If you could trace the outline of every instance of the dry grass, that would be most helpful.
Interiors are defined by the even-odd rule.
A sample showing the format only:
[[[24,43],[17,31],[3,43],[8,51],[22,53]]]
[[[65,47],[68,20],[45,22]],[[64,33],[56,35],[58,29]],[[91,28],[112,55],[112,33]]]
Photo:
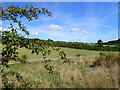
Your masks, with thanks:
[[[59,67],[60,79],[62,83],[63,87],[68,88],[117,88],[118,86],[118,68],[116,64],[115,67],[114,67],[110,69],[109,69],[105,67],[99,67],[94,69],[86,68],[82,68],[81,66],[81,69],[77,68],[73,67],[75,66],[71,67],[66,65],[65,67],[64,65]]]
[[[17,71],[17,72],[21,73],[21,75],[30,79],[30,80],[39,81],[42,83],[39,86],[39,88],[118,88],[118,67],[117,63],[113,65],[115,66],[114,67],[108,68],[104,66],[99,67],[91,68],[88,66],[96,59],[91,58],[87,59],[75,58],[74,59],[70,59],[71,61],[71,65],[67,63],[64,63],[64,65],[62,60],[58,61],[45,62],[39,63],[25,64],[11,65],[11,70]],[[54,71],[53,74],[49,74],[47,70],[44,67],[45,64],[48,64],[54,67]]]

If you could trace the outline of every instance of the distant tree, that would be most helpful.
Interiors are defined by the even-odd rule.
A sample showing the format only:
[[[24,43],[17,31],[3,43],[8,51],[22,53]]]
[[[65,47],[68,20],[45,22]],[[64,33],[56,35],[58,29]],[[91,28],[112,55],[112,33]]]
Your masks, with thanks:
[[[48,41],[54,41],[52,39],[48,39]]]
[[[103,45],[103,41],[101,39],[97,41],[98,47],[102,47]]]

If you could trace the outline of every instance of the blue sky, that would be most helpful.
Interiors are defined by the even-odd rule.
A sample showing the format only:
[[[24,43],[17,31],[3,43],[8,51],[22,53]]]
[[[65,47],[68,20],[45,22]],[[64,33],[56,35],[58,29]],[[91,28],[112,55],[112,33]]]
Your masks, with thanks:
[[[46,15],[40,15],[40,18],[31,22],[28,22],[28,21],[24,19],[22,20],[30,33],[31,34],[27,37],[32,38],[49,39],[49,38],[56,41],[60,41],[77,42],[82,42],[93,43],[97,42],[98,39],[102,39],[103,41],[116,40],[118,37],[118,3],[116,2],[39,2],[41,3],[35,2],[31,3],[33,2],[22,3],[18,2],[14,3],[11,2],[7,3],[3,3],[4,7],[8,7],[8,6],[13,4],[17,6],[23,6],[27,4],[34,5],[32,6],[39,7],[44,7],[49,9],[52,13],[52,16],[54,17],[49,17]],[[3,22],[3,29],[7,29],[6,28],[9,22]]]

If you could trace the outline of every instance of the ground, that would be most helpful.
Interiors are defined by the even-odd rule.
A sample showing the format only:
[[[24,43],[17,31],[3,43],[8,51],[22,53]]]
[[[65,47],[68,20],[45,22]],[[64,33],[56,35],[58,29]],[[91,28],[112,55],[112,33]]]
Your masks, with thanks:
[[[55,60],[47,61],[49,62],[43,61],[38,63],[34,63],[20,64],[10,65],[10,70],[12,70],[18,72],[25,78],[29,78],[31,80],[39,81],[42,83],[38,85],[40,86],[38,87],[43,88],[117,88],[118,86],[117,81],[118,83],[118,69],[117,65],[109,69],[110,68],[103,67],[91,68],[89,67],[95,59],[96,58],[88,58],[90,59],[82,58],[73,58],[75,59],[71,59],[70,58],[71,64],[67,63],[63,63],[63,60]],[[44,66],[46,65],[47,64],[54,67],[53,72],[52,74],[47,71]]]

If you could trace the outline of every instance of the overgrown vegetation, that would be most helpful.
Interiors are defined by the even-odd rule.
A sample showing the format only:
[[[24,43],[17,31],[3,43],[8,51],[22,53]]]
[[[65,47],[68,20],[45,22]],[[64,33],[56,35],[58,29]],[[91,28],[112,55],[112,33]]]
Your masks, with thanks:
[[[22,55],[20,58],[20,62],[23,63],[27,63],[28,56],[26,55]]]
[[[91,67],[104,66],[106,66],[108,68],[112,67],[116,64],[118,64],[118,61],[120,57],[117,55],[111,52],[109,53],[100,53],[100,56],[95,59],[97,60],[94,61],[92,66]]]
[[[11,65],[11,70],[19,72],[23,76],[32,80],[39,81],[42,83],[37,86],[40,88],[118,88],[118,65],[117,63],[112,66],[111,68],[107,68],[106,66],[102,66],[93,68],[88,67],[97,59],[93,58],[81,58],[83,59],[77,58],[73,58],[69,60],[72,62],[71,65],[68,63],[64,63],[63,65],[63,60],[51,60],[51,62],[33,63],[29,64],[25,64]],[[54,67],[52,75],[51,72],[49,74],[49,70],[46,69],[45,66],[47,64],[49,65],[46,67],[50,67],[50,66]]]
[[[23,17],[27,19],[28,21],[32,21],[34,19],[38,19],[39,15],[42,14],[46,14],[51,17],[51,12],[44,8],[35,8],[31,5],[27,5],[23,7],[15,6],[13,5],[4,10],[1,5],[2,14],[2,18],[0,18],[4,21],[10,21],[12,22],[9,27],[9,31],[2,31],[2,45],[4,45],[3,49],[2,50],[2,65],[1,69],[2,85],[3,88],[39,88],[90,88],[118,88],[118,79],[117,74],[118,76],[117,68],[118,64],[117,62],[119,57],[111,53],[106,54],[101,52],[100,57],[96,58],[98,59],[90,58],[84,59],[79,58],[69,59],[68,60],[67,55],[60,47],[68,47],[78,49],[97,50],[114,51],[118,51],[117,47],[102,46],[102,45],[99,46],[82,43],[62,42],[54,42],[57,47],[53,49],[53,41],[49,39],[49,40],[29,39],[23,37],[25,36],[18,34],[18,30],[21,30],[25,35],[29,35],[29,33],[26,29],[26,28],[19,19]],[[32,55],[33,53],[37,54],[41,53],[44,59],[45,60],[41,63],[27,63],[26,61],[28,57],[24,55],[19,58],[18,48],[25,48],[31,50]],[[46,60],[46,55],[50,53],[49,46],[52,46],[53,50],[57,51],[59,55],[61,58],[61,60]],[[22,64],[9,65],[8,62],[12,60],[17,61],[21,60],[20,61]],[[18,26],[18,28],[15,28],[15,22]],[[79,57],[80,57],[80,54],[75,55]],[[95,67],[96,68],[91,68],[91,67]]]

